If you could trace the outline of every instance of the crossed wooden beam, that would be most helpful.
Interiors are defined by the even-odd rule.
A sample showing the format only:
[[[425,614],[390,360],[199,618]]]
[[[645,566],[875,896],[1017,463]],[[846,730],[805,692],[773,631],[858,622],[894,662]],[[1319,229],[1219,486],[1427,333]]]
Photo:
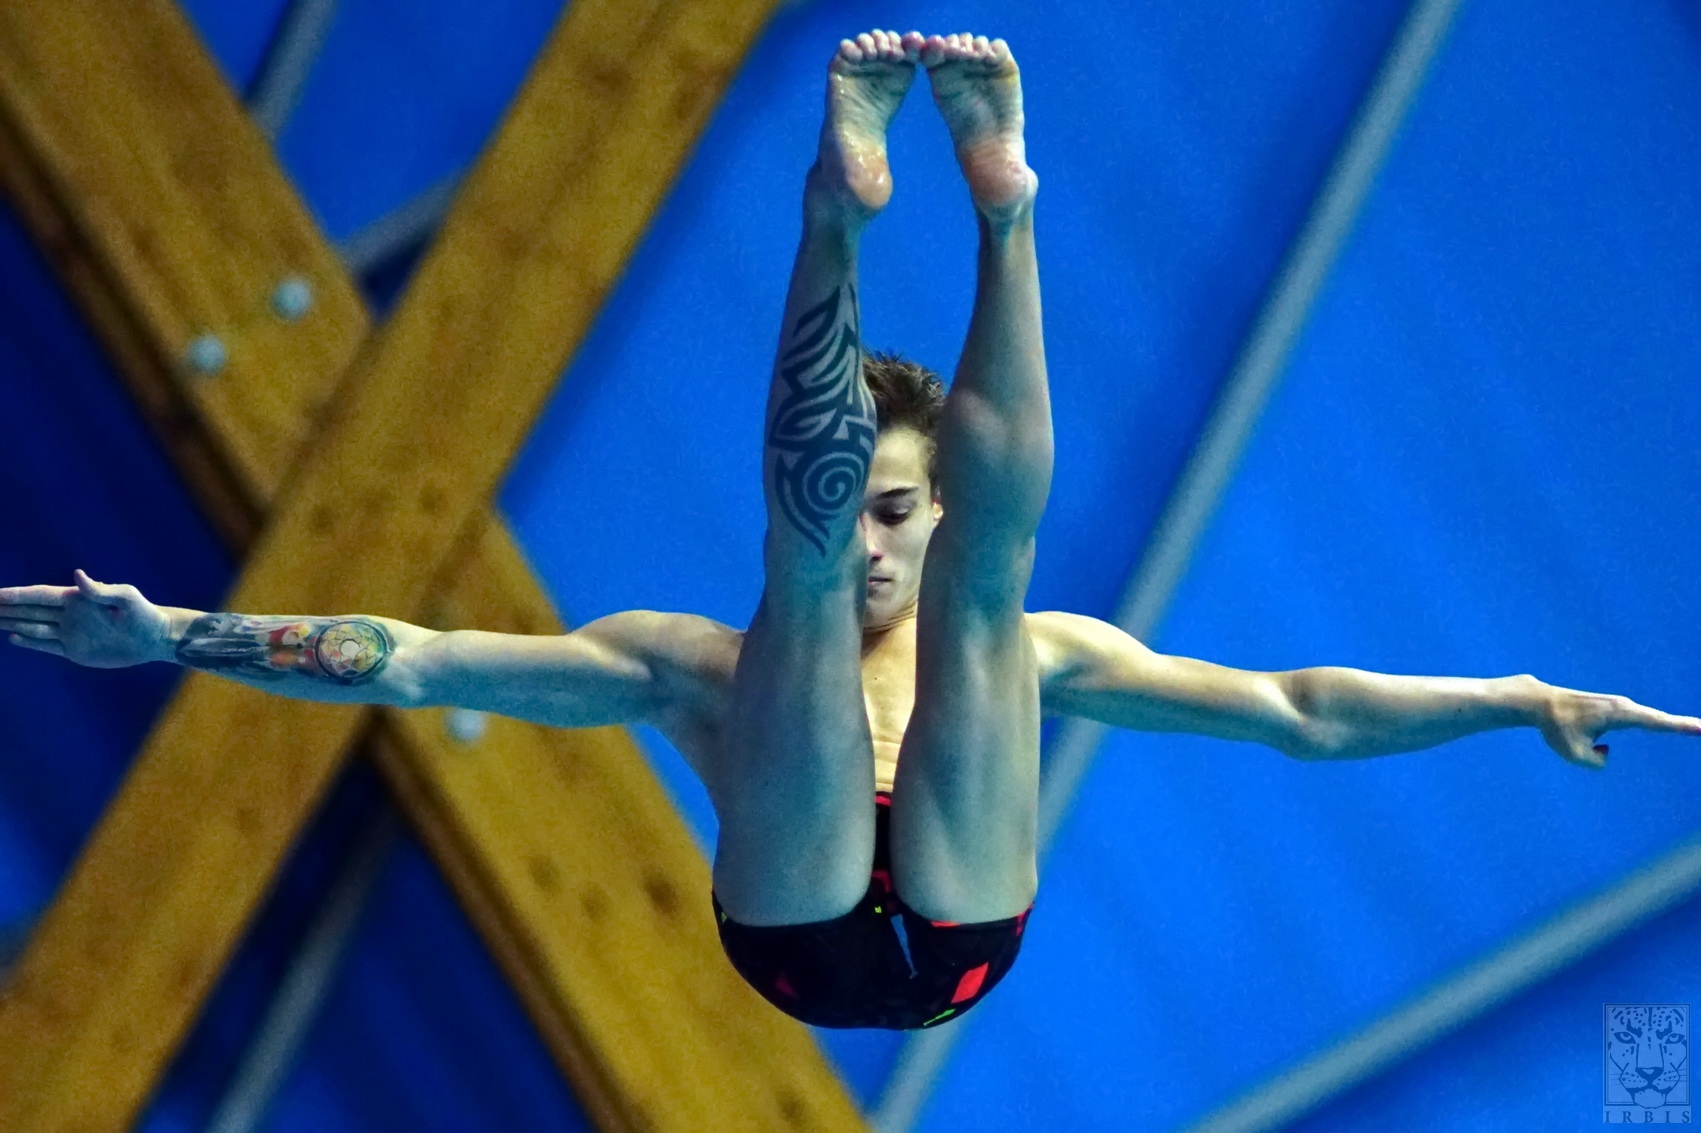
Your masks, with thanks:
[[[560,619],[490,502],[501,478],[775,0],[573,0],[391,321],[374,333],[358,291],[171,0],[0,4],[0,181],[77,299],[220,535],[246,560],[226,607],[256,613],[384,613],[434,626],[562,633]],[[722,960],[707,904],[708,868],[633,740],[622,730],[556,731],[497,717],[476,745],[452,741],[440,710],[378,711],[276,698],[199,673],[187,673],[0,995],[0,1128],[10,1132],[119,1130],[131,1122],[183,1037],[302,825],[352,748],[373,756],[482,933],[598,1128],[606,1130],[864,1129],[861,1118],[805,1029],[766,1006]],[[272,311],[274,288],[292,276],[312,286],[312,309],[294,323]],[[216,333],[227,356],[215,374],[196,375],[183,362],[190,342]]]

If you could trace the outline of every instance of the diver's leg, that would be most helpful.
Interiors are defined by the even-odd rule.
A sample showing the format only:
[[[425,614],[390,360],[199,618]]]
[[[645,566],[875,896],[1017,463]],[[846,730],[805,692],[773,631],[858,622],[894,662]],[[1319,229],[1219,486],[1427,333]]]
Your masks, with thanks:
[[[911,81],[922,37],[875,31],[843,42],[829,67],[827,105],[818,158],[806,181],[802,239],[793,270],[767,408],[763,469],[768,518],[763,596],[742,646],[720,761],[709,785],[721,824],[714,874],[715,892],[731,919],[749,924],[786,924],[828,919],[849,911],[866,890],[875,847],[873,755],[861,685],[861,607],[866,588],[866,547],[857,525],[876,432],[876,413],[862,377],[856,287],[856,255],[860,231],[890,197],[884,133]]]
[[[892,817],[894,883],[901,898],[929,918],[969,923],[1015,916],[1027,907],[1037,886],[1035,843],[1038,785],[1039,706],[1035,654],[1024,623],[1023,603],[1033,561],[1034,539],[1050,485],[1053,451],[1032,218],[1037,180],[1025,163],[1017,66],[1002,41],[956,36],[929,38],[921,53],[977,210],[980,229],[977,293],[968,335],[940,424],[938,470],[943,515],[927,551],[918,611],[917,699],[898,765]]]

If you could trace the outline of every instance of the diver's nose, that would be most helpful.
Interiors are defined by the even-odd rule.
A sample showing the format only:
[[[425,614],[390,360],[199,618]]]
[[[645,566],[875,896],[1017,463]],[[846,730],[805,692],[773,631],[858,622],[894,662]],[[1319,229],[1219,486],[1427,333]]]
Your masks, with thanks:
[[[876,529],[868,520],[866,516],[860,516],[858,522],[859,529],[864,543],[865,550],[871,563],[876,562],[882,557],[883,553],[876,540]]]

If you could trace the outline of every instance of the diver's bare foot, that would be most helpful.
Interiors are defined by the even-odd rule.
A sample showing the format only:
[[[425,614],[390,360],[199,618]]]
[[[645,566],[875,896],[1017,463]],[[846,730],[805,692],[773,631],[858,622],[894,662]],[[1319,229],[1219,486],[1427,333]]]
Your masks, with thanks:
[[[920,62],[927,68],[935,100],[951,134],[958,159],[977,209],[992,222],[1013,222],[1028,212],[1037,190],[1038,178],[1025,162],[1024,122],[1019,70],[1004,40],[966,34],[927,37],[921,49]]]
[[[876,30],[842,41],[829,65],[825,119],[822,128],[818,158],[810,178],[810,204],[833,219],[854,223],[865,222],[886,205],[892,190],[886,147],[886,132],[914,77],[916,64],[924,39],[918,31],[905,34]]]

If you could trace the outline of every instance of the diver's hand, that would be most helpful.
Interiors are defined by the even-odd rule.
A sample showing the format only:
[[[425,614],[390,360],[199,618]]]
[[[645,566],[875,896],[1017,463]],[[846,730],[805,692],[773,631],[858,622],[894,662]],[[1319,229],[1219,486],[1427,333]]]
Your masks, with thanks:
[[[1538,726],[1548,745],[1570,762],[1595,769],[1605,767],[1609,745],[1595,742],[1606,731],[1623,728],[1701,735],[1701,718],[1674,715],[1641,705],[1626,697],[1591,693],[1545,685]]]
[[[43,585],[0,589],[0,629],[12,644],[61,656],[79,665],[102,668],[120,668],[170,658],[167,640],[171,625],[170,615],[144,598],[134,586],[99,584],[78,569],[73,587]]]

